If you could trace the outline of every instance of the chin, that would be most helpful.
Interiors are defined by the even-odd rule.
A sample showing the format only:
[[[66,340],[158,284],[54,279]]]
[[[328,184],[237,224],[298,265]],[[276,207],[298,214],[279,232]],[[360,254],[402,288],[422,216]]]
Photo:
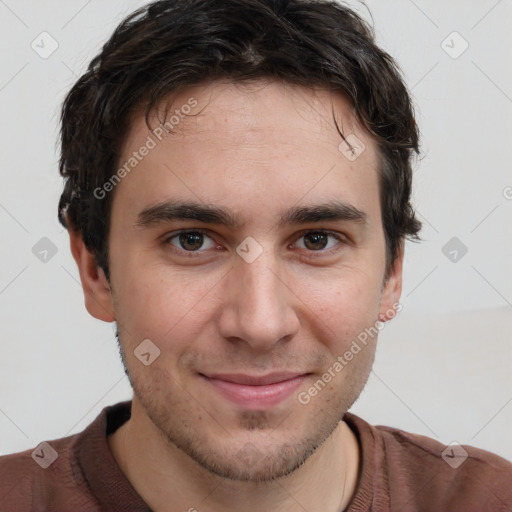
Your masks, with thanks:
[[[191,449],[187,454],[199,465],[210,473],[222,478],[235,481],[258,482],[270,482],[284,477],[294,472],[313,454],[317,447],[306,441],[299,444],[283,444],[277,451],[275,446],[271,448],[258,448],[254,443],[248,443],[238,450],[223,454],[217,453],[205,454]]]

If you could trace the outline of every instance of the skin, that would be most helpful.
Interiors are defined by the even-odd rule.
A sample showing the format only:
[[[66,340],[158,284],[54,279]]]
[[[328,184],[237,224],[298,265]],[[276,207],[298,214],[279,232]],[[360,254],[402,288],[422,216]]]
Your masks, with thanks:
[[[117,323],[124,362],[134,389],[131,419],[108,438],[113,455],[132,485],[153,510],[243,511],[344,510],[355,490],[360,459],[358,441],[342,418],[363,390],[374,360],[376,336],[305,406],[296,397],[310,388],[365,329],[391,317],[401,292],[402,252],[394,262],[386,279],[386,247],[380,209],[376,142],[358,124],[345,97],[322,90],[275,83],[232,84],[219,82],[184,90],[173,100],[173,109],[195,97],[199,106],[172,131],[115,187],[109,241],[111,280],[110,284],[77,233],[70,232],[71,249],[80,271],[87,309],[94,318]],[[283,370],[307,374],[297,390],[275,406],[253,407],[232,403],[201,375],[216,372],[261,375]],[[146,207],[165,200],[193,201],[225,207],[243,222],[236,228],[190,220],[174,220],[144,229],[136,226],[138,214]],[[339,199],[365,213],[365,222],[339,220],[277,225],[280,213],[294,206],[322,204]],[[141,112],[134,113],[120,163],[144,144],[150,132]],[[333,123],[332,110],[344,135],[355,133],[367,148],[355,161],[349,161],[337,148],[342,140]],[[202,247],[195,252],[172,236],[180,229],[206,229]],[[254,238],[264,250],[254,262],[248,264],[235,250],[248,235]],[[146,338],[160,348],[160,355],[147,367],[136,358],[133,351]],[[319,245],[305,235],[325,229],[341,238],[324,237]],[[239,454],[252,453],[250,464]]]

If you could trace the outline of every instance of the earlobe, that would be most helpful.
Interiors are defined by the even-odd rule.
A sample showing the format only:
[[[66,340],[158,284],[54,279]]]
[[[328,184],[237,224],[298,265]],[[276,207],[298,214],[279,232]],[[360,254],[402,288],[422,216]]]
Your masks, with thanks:
[[[402,306],[399,302],[402,289],[402,278],[404,249],[403,240],[400,245],[399,252],[392,265],[391,270],[383,288],[379,312],[379,321],[384,322],[391,320],[400,311]]]
[[[68,230],[70,238],[70,246],[73,257],[77,263],[84,294],[84,300],[87,311],[95,318],[107,322],[111,322],[115,321],[115,315],[110,286],[103,271],[97,264],[95,257],[88,249],[83,241],[81,234],[70,227]]]

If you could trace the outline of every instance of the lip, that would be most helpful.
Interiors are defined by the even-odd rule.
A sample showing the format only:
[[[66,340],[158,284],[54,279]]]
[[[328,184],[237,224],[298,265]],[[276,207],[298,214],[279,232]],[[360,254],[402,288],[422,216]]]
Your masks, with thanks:
[[[237,405],[242,407],[256,410],[266,409],[276,405],[283,401],[287,398],[299,387],[309,374],[305,374],[285,372],[278,372],[260,376],[255,376],[243,374],[214,374],[210,375],[198,374],[203,378],[221,395]]]

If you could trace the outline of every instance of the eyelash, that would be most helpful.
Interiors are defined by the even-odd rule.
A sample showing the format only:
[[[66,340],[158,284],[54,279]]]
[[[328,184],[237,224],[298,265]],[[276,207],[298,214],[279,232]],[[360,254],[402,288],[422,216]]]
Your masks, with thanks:
[[[313,257],[316,257],[325,255],[329,255],[341,250],[340,244],[345,245],[349,243],[345,236],[338,233],[323,229],[308,230],[297,238],[300,239],[309,234],[320,234],[327,235],[337,240],[339,243],[338,245],[329,249],[321,249],[317,251],[304,249]],[[163,242],[165,246],[170,246],[172,251],[175,251],[181,255],[187,254],[187,257],[197,257],[208,250],[185,251],[187,250],[177,248],[170,243],[173,239],[178,237],[183,234],[190,233],[199,233],[204,235],[213,240],[206,230],[199,228],[193,229],[184,229],[174,233],[166,237]]]

